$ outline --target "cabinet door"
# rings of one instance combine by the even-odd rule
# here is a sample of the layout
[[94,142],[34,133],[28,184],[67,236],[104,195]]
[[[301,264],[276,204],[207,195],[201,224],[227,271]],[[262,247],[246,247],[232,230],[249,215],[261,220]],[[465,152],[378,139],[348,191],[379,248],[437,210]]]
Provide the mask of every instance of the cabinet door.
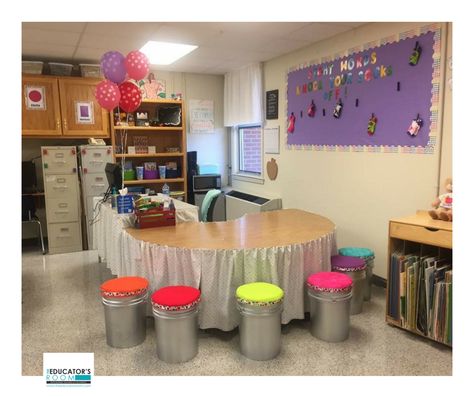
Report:
[[95,99],[94,94],[95,87],[100,80],[79,78],[60,78],[59,83],[62,123],[63,135],[67,136],[88,137],[109,137],[108,122],[108,115],[107,111],[100,107]]
[[58,82],[57,78],[38,76],[23,76],[22,81],[22,135],[28,136],[61,135],[61,121]]

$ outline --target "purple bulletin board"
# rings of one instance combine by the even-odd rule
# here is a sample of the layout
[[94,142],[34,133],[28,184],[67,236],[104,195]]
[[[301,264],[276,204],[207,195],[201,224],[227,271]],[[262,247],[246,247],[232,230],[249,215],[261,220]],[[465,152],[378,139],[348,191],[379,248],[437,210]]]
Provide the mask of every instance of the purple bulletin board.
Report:
[[[403,33],[399,35],[384,39],[377,43],[369,43],[359,48],[349,50],[346,56],[337,55],[332,58],[294,68],[287,73],[287,121],[294,114],[295,118],[294,131],[286,133],[288,147],[310,146],[317,150],[368,151],[398,151],[420,153],[432,153],[436,139],[438,102],[439,98],[440,32],[439,27],[435,25]],[[418,115],[423,121],[423,125],[416,136],[411,136],[407,131],[412,121]],[[417,64],[413,66],[408,63],[417,41],[421,49],[421,55]],[[368,133],[368,123],[373,113],[378,118],[374,135]],[[340,99],[343,105],[340,118],[333,117],[333,110]],[[314,117],[308,116],[308,110],[313,100],[316,110]]]

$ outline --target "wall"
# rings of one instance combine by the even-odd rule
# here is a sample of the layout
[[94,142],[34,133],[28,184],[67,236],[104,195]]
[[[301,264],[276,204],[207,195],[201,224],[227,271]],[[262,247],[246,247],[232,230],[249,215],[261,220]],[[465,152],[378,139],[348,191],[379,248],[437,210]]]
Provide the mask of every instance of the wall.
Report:
[[[388,236],[388,222],[390,218],[411,214],[420,209],[428,209],[438,190],[440,154],[440,143],[436,145],[434,155],[391,153],[324,152],[286,149],[286,74],[290,67],[324,56],[331,56],[367,42],[427,24],[423,23],[371,23],[264,63],[264,91],[279,89],[279,120],[267,120],[266,127],[280,127],[280,154],[264,155],[264,167],[272,157],[276,159],[279,168],[277,180],[271,182],[266,175],[264,185],[240,181],[233,181],[233,188],[263,196],[278,196],[282,198],[284,208],[297,208],[324,215],[333,221],[337,227],[338,246],[360,246],[373,248],[376,256],[374,274],[386,278]],[[445,143],[452,130],[446,129]],[[445,40],[446,30],[443,26],[442,40]],[[445,124],[451,116],[447,114],[444,120]],[[441,71],[444,77],[444,66]]]

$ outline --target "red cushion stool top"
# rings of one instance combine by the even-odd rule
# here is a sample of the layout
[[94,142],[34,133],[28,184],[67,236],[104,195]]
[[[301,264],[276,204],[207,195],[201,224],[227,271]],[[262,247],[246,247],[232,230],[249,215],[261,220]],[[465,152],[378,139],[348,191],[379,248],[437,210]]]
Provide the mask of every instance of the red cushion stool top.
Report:
[[156,308],[167,311],[177,311],[190,309],[198,304],[200,300],[200,290],[189,286],[183,286],[179,285],[177,286],[168,286],[159,289],[152,294],[151,299],[152,305]]
[[123,297],[127,297],[140,295],[146,292],[148,287],[148,282],[145,278],[139,277],[119,277],[107,281],[102,284],[100,288],[103,297],[114,297],[118,298]]
[[366,270],[366,264],[365,260],[357,257],[349,256],[337,255],[331,256],[331,267],[332,271],[352,272],[353,271]]
[[344,274],[336,272],[321,272],[310,275],[307,280],[307,286],[312,289],[316,291],[325,292],[347,292],[351,290],[353,284],[352,279],[348,276]]

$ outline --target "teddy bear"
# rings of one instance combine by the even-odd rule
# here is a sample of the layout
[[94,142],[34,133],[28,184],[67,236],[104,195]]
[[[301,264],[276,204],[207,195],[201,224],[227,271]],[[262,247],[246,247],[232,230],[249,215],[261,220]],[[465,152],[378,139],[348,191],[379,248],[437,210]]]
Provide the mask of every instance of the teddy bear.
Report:
[[452,194],[453,190],[452,183],[452,179],[447,177],[445,184],[445,188],[447,193],[441,195],[431,204],[435,209],[428,212],[432,219],[438,219],[446,221],[452,221],[452,205],[453,199]]

